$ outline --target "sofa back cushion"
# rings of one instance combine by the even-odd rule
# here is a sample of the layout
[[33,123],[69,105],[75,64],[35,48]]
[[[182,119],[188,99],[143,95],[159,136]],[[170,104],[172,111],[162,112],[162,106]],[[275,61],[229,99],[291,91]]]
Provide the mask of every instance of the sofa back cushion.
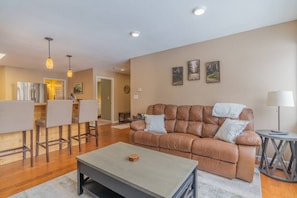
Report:
[[204,106],[203,115],[203,131],[201,136],[210,138],[214,137],[221,124],[224,122],[224,118],[213,117],[212,114],[212,112],[213,106]]
[[248,108],[244,108],[239,117],[239,120],[245,120],[249,121],[249,122],[245,129],[243,130],[249,130],[254,131],[254,117],[252,109]]
[[165,118],[165,127],[168,133],[174,132],[175,130],[176,121],[177,109],[177,105],[166,105],[165,112],[164,110]]
[[188,133],[201,137],[202,136],[203,122],[203,106],[199,105],[192,105],[189,114],[189,121],[188,125],[187,132]]
[[[179,106],[175,105],[156,104],[148,106],[146,114],[158,115],[165,114],[165,126],[167,133],[177,132],[184,133],[189,133],[200,137],[204,137],[213,138],[220,127],[224,122],[226,118],[220,118],[212,116],[213,106],[189,105],[183,105]],[[245,120],[250,121],[244,130],[254,130],[254,118],[252,109],[246,108],[240,113],[239,120]]]
[[178,106],[177,111],[177,118],[175,128],[175,132],[177,132],[186,133],[187,131],[189,116],[190,106]]

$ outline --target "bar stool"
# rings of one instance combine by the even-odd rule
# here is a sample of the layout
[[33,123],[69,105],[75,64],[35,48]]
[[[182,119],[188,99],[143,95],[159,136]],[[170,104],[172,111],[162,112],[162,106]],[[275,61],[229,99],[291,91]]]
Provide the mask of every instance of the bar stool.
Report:
[[[50,100],[47,102],[46,111],[46,117],[47,118],[43,119],[36,120],[36,156],[40,155],[39,154],[39,146],[40,146],[46,149],[46,161],[49,162],[49,146],[51,146],[59,144],[59,150],[63,149],[62,148],[62,144],[66,142],[68,145],[69,154],[71,155],[72,154],[71,145],[71,132],[72,108],[73,104],[72,100]],[[59,137],[56,139],[49,140],[49,128],[53,128],[54,127],[58,127],[59,129]],[[45,140],[44,142],[40,142],[40,127],[45,127]],[[62,131],[64,125],[68,125],[68,135],[67,139],[63,138]]]
[[[96,145],[98,148],[98,129],[97,125],[98,107],[98,102],[95,100],[80,100],[79,103],[79,109],[78,116],[74,116],[72,120],[73,123],[77,123],[78,125],[78,134],[71,137],[75,140],[78,141],[79,147],[79,151],[81,151],[81,138],[86,138],[86,142],[87,142],[90,136],[94,136],[96,139]],[[81,133],[80,124],[85,123],[85,132]],[[94,122],[94,126],[90,125],[90,122]],[[93,131],[95,133],[90,133]]]
[[[22,131],[22,146],[8,149],[0,151],[0,157],[2,157],[19,153],[23,153],[23,160],[27,159],[26,158],[26,152],[30,152],[31,162],[31,167],[33,167],[33,140],[34,106],[34,101],[0,101],[0,134],[4,134]],[[30,141],[29,146],[27,146],[26,131],[30,131]],[[8,143],[11,144],[13,143]]]

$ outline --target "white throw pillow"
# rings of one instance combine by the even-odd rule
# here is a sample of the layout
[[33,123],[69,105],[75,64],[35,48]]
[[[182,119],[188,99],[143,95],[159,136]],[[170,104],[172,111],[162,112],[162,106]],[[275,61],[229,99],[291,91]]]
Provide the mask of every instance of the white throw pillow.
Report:
[[165,115],[164,114],[158,115],[149,115],[145,114],[145,118],[146,128],[145,127],[144,131],[151,131],[163,133],[167,133],[165,127],[164,119]]
[[245,128],[248,123],[248,121],[238,120],[232,120],[227,118],[221,126],[217,132],[214,138],[217,139],[219,139],[227,142],[234,143],[236,138]]

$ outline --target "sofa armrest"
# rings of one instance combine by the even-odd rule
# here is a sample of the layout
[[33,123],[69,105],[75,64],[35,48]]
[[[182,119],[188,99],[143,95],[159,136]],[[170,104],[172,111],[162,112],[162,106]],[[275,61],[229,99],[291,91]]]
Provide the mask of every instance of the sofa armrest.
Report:
[[260,136],[253,131],[245,131],[241,133],[236,139],[236,144],[252,146],[260,146],[262,142]]
[[131,122],[130,127],[130,129],[134,130],[135,131],[144,130],[146,126],[145,121],[143,120],[138,120]]

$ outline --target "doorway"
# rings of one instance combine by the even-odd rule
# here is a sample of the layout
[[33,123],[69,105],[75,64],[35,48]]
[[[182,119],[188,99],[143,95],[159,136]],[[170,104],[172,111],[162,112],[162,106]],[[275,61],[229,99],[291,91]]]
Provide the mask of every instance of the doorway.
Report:
[[114,120],[114,83],[113,78],[111,78],[100,76],[96,76],[96,96],[98,103],[99,108],[98,109],[98,116],[101,120],[113,122]]

